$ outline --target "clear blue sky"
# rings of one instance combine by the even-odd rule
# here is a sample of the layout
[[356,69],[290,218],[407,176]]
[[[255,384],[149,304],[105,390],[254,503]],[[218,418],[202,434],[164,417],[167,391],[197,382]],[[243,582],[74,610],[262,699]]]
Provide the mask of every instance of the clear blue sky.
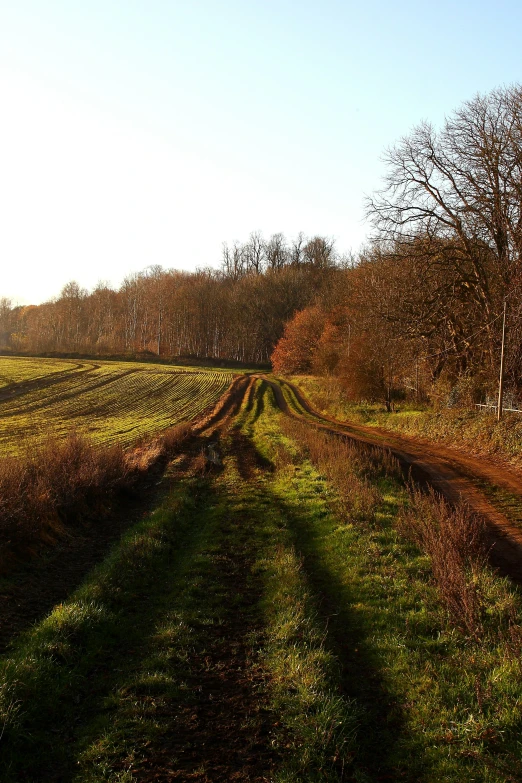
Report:
[[90,289],[100,278],[118,285],[126,274],[153,264],[187,269],[219,263],[223,240],[246,239],[250,231],[321,234],[335,237],[340,250],[358,249],[370,229],[363,221],[362,198],[380,185],[382,151],[425,117],[437,124],[464,100],[500,85],[522,81],[522,4],[514,2],[338,2],[175,0],[0,0],[0,265],[0,295],[35,304],[58,293],[63,284],[74,278]]

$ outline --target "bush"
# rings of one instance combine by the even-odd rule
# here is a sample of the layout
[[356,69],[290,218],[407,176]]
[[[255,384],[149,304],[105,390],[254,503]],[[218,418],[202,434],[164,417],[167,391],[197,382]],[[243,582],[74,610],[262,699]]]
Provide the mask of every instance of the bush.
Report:
[[415,487],[410,487],[410,505],[403,512],[399,520],[399,529],[419,546],[430,558],[432,571],[439,595],[455,624],[472,637],[479,638],[484,634],[483,622],[486,609],[486,601],[480,588],[481,576],[485,569],[487,558],[485,522],[463,504],[453,507],[432,489],[425,494]]
[[51,438],[40,448],[22,457],[9,457],[0,461],[0,545],[3,556],[0,560],[1,568],[13,554],[29,554],[35,544],[63,531],[65,526],[77,523],[88,516],[107,516],[111,501],[118,493],[131,490],[139,478],[162,459],[174,454],[191,434],[191,424],[183,424],[168,430],[162,435],[127,452],[119,445],[104,448],[96,447],[84,437],[74,433],[64,440]]

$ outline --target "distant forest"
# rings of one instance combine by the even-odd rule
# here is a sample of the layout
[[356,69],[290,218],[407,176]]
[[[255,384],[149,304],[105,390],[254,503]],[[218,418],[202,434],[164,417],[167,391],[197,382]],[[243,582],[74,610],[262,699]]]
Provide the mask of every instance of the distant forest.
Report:
[[388,405],[404,396],[474,402],[494,391],[498,373],[504,304],[507,308],[506,366],[508,389],[516,396],[522,388],[522,88],[517,85],[474,97],[447,118],[440,131],[424,122],[386,152],[384,188],[366,201],[374,232],[368,246],[355,258],[341,258],[330,238],[299,236],[290,242],[280,233],[266,240],[256,232],[246,242],[224,246],[221,268],[190,273],[151,267],[126,279],[117,291],[101,284],[90,293],[69,282],[55,301],[32,307],[12,307],[6,299],[0,302],[0,339],[3,350],[43,353],[136,354],[257,363],[273,362],[275,371],[283,373],[314,373],[336,376],[350,397],[385,400]]
[[135,355],[151,354],[165,358],[180,357],[256,363],[267,363],[287,321],[296,313],[321,297],[340,270],[342,261],[337,254],[332,241],[321,237],[305,238],[302,234],[289,243],[281,233],[265,241],[259,233],[253,233],[247,243],[224,244],[221,268],[184,272],[152,266],[139,273],[128,276],[117,291],[102,283],[89,293],[73,281],[65,285],[57,299],[37,306],[13,307],[7,299],[0,300],[0,339],[2,349],[27,352],[108,355],[122,354]]

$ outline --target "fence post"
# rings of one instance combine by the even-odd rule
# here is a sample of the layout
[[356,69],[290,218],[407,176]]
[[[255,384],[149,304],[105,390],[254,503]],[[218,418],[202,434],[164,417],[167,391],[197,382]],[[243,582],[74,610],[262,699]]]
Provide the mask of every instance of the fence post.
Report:
[[502,417],[503,401],[504,372],[504,358],[505,338],[506,316],[507,302],[505,299],[504,302],[503,321],[502,334],[501,355],[500,362],[499,387],[497,413],[497,421],[500,421]]

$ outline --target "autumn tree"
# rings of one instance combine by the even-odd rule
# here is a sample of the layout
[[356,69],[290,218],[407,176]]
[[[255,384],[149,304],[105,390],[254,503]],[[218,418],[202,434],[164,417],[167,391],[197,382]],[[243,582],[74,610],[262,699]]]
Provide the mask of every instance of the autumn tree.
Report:
[[5,349],[11,347],[11,335],[13,331],[13,307],[12,300],[7,297],[0,297],[0,347]]
[[324,328],[325,317],[321,309],[316,305],[307,308],[296,314],[292,320],[286,326],[284,334],[277,344],[271,358],[274,372],[286,374],[306,373],[311,371],[316,347]]

